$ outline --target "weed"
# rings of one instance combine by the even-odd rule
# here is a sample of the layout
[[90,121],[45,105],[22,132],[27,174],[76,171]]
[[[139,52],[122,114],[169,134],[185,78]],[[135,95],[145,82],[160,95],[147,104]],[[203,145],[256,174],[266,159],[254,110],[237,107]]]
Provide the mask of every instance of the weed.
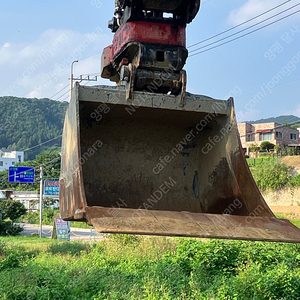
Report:
[[203,241],[199,239],[131,236],[124,240],[122,236],[114,236],[97,243],[59,242],[48,239],[40,239],[29,237],[10,237],[2,239],[0,245],[0,299],[118,299],[221,299],[300,299],[300,245],[294,244],[215,240]]

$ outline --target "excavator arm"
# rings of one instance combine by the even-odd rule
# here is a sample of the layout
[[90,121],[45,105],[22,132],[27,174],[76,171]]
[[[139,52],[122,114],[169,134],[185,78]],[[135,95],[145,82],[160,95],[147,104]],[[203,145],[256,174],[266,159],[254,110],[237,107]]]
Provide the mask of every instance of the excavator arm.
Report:
[[[200,0],[189,0],[185,1],[179,0],[172,1],[162,0],[133,0],[131,1],[115,1],[115,13],[113,18],[109,23],[109,28],[115,33],[113,44],[104,49],[102,56],[101,76],[115,82],[120,85],[124,84],[126,87],[126,97],[128,101],[133,101],[133,90],[139,91],[148,90],[153,82],[160,81],[160,85],[156,87],[156,92],[165,94],[170,93],[176,95],[180,94],[184,99],[186,88],[186,73],[183,69],[189,52],[186,48],[186,25],[194,19],[200,7]],[[160,78],[164,78],[163,82]]]

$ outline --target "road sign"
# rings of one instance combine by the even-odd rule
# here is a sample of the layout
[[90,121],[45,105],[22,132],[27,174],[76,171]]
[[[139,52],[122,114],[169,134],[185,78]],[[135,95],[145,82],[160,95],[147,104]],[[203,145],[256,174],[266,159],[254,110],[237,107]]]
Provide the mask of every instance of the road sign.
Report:
[[47,196],[59,196],[59,181],[57,180],[45,180],[44,183],[44,195]]
[[9,167],[9,182],[16,183],[34,183],[35,177],[35,171],[34,167]]
[[6,199],[6,198],[2,191],[0,191],[0,199]]
[[54,225],[52,233],[52,238],[55,239],[67,241],[70,241],[70,222],[68,221],[64,221],[63,219],[59,218],[55,218],[54,223]]

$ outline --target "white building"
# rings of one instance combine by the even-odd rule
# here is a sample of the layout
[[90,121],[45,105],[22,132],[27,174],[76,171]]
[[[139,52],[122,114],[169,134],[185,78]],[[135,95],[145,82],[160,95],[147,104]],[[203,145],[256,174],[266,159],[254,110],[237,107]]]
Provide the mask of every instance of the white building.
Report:
[[4,149],[0,149],[0,171],[6,170],[9,169],[10,166],[14,166],[16,164],[14,163],[23,162],[24,160],[24,152],[22,151],[12,151]]

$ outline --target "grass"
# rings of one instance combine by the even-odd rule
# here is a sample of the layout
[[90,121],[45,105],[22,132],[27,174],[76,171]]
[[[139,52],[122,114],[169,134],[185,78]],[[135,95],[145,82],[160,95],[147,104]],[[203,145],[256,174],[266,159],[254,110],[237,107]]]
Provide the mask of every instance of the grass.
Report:
[[[60,214],[59,210],[54,210],[50,208],[47,208],[43,210],[43,225],[48,225],[52,226],[54,221],[54,218],[59,218]],[[30,212],[26,212],[26,214],[20,217],[17,221],[18,223],[39,224],[39,212],[37,211],[28,211]],[[85,228],[89,229],[92,227],[83,222],[71,222],[71,227],[78,228]]]
[[40,300],[47,299],[147,299],[151,300],[166,299],[290,299],[300,299],[300,245],[292,244],[192,239],[185,238],[122,236],[110,235],[109,238],[97,243],[63,242],[33,237],[16,237],[0,238],[0,299],[36,299]]
[[90,226],[84,222],[77,222],[71,221],[71,227],[78,228],[85,228],[90,229],[93,227],[91,226]]
[[250,167],[254,167],[259,166],[263,164],[263,162],[270,161],[278,161],[278,158],[276,157],[261,157],[259,158],[248,158],[246,159],[249,166]]
[[299,218],[295,218],[294,214],[292,213],[282,213],[280,214],[275,214],[277,218],[286,219],[287,219],[292,223],[299,228],[300,228],[300,220]]

